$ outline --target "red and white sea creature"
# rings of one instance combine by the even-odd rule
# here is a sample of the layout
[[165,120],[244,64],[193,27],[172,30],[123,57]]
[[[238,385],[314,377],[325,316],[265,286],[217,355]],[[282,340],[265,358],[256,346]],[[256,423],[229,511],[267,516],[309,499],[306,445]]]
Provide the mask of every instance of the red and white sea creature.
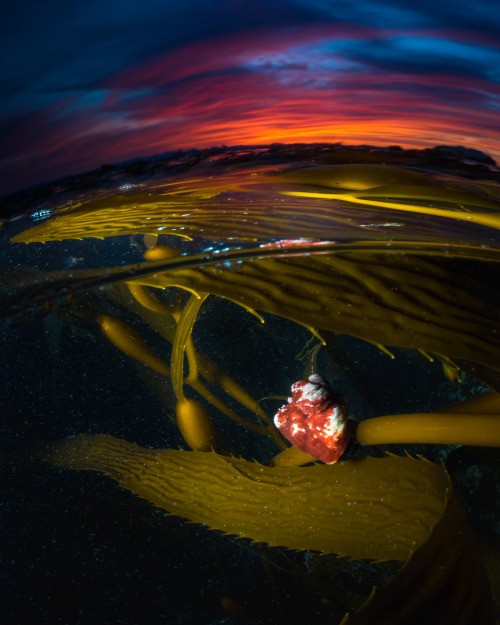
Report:
[[296,448],[327,464],[331,464],[337,461],[345,451],[350,439],[350,425],[343,396],[334,392],[320,375],[312,374],[307,381],[300,380],[294,383],[291,388],[292,397],[288,398],[288,403],[279,409],[274,418],[274,423],[284,437]]

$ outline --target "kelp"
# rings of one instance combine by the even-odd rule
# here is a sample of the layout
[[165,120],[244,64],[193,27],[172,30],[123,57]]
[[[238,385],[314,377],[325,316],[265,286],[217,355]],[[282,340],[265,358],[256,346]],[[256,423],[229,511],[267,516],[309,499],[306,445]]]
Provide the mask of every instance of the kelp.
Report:
[[[403,168],[369,164],[351,164],[324,167],[288,169],[282,165],[260,170],[242,169],[238,172],[196,179],[181,179],[161,184],[153,183],[126,193],[75,202],[69,209],[65,207],[55,211],[50,220],[27,229],[13,238],[14,242],[42,242],[143,234],[170,234],[185,240],[200,235],[209,240],[232,241],[255,241],[276,236],[282,239],[347,236],[352,235],[358,240],[377,238],[370,235],[377,226],[386,228],[394,239],[405,239],[405,231],[425,231],[427,236],[437,241],[446,234],[437,223],[430,229],[418,218],[423,214],[454,219],[498,229],[500,225],[500,194],[495,186],[476,184],[474,193],[456,188],[456,183],[432,175]],[[368,236],[359,229],[367,228]],[[406,225],[401,234],[396,231]],[[403,218],[404,223],[392,222]]]
[[[82,435],[53,444],[43,457],[65,468],[98,470],[104,472],[125,487],[159,507],[215,529],[269,544],[377,560],[408,559],[413,550],[424,542],[446,507],[447,493],[451,486],[448,478],[438,466],[426,461],[390,456],[384,459],[368,458],[361,461],[345,462],[331,467],[324,465],[302,468],[274,468],[237,458],[206,452],[148,449],[106,435],[86,436]],[[400,483],[400,475],[404,475],[404,489]]]
[[447,358],[470,362],[497,370],[500,345],[500,334],[497,329],[500,312],[500,300],[496,286],[500,273],[500,263],[453,257],[444,254],[352,251],[348,253],[292,256],[243,262],[232,271],[223,267],[193,268],[156,274],[139,279],[143,285],[165,288],[172,284],[191,289],[208,292],[258,310],[283,316],[305,325],[352,335],[376,344],[414,348]]
[[387,587],[373,596],[359,614],[349,617],[344,623],[388,623],[388,608],[395,615],[390,622],[415,623],[425,621],[431,623],[493,623],[487,581],[476,553],[473,540],[447,474],[443,469],[427,461],[406,457],[391,456],[302,468],[278,468],[207,452],[147,449],[107,435],[88,436],[81,435],[52,444],[40,454],[45,460],[66,468],[102,471],[126,488],[164,510],[224,532],[270,544],[377,560],[405,560],[406,564]]
[[374,590],[366,603],[354,613],[347,615],[340,625],[420,625],[425,622],[431,625],[466,625],[474,623],[493,624],[496,620],[489,587],[479,555],[475,537],[466,522],[463,511],[455,495],[451,492],[445,513],[433,529],[425,543],[419,547],[392,580],[380,590]]
[[[236,261],[223,257],[193,260],[189,258],[159,264],[126,266],[119,269],[119,278],[137,289],[140,285],[164,289],[178,287],[193,292],[204,292],[223,297],[249,309],[283,316],[310,328],[325,329],[352,335],[378,345],[408,347],[435,355],[482,379],[494,388],[500,389],[498,373],[500,298],[496,285],[500,277],[500,260],[493,255],[488,259],[447,249],[428,251],[424,245],[393,249],[385,245],[373,246],[374,250],[362,251],[353,246],[334,253],[311,246],[267,249],[276,255],[272,258],[260,258],[261,249],[241,253]],[[99,284],[100,271],[91,273],[74,271],[68,289],[86,289],[89,282]],[[46,275],[46,290],[51,291],[50,275]],[[25,299],[36,297],[36,292]]]
[[[496,243],[491,237],[485,247],[485,238],[500,227],[500,194],[493,184],[468,186],[430,173],[376,164],[350,164],[316,167],[244,169],[211,178],[193,176],[140,186],[131,192],[76,202],[74,207],[56,209],[48,220],[14,235],[13,242],[42,242],[117,236],[126,234],[171,235],[179,241],[179,251],[171,250],[173,258],[95,272],[94,283],[87,272],[72,271],[70,288],[90,288],[104,273],[108,282],[117,270],[116,279],[131,280],[131,289],[141,285],[162,288],[179,287],[195,293],[204,292],[224,297],[252,311],[268,312],[286,317],[308,327],[349,334],[379,345],[409,347],[437,355],[453,366],[455,360],[497,389],[499,334],[496,330],[500,301],[497,289],[500,257],[493,253]],[[209,247],[206,254],[182,254],[182,240],[197,237],[228,246],[221,249]],[[151,259],[151,248],[144,255]]]
[[[376,592],[359,612],[348,617],[347,623],[493,623],[488,587],[474,544],[445,470],[424,460],[391,456],[304,467],[266,466],[221,453],[233,445],[219,445],[211,418],[198,400],[184,397],[183,385],[187,385],[217,410],[251,432],[267,436],[281,448],[285,446],[259,404],[221,366],[194,347],[191,336],[200,304],[211,295],[224,298],[252,313],[278,315],[306,327],[320,339],[322,330],[355,336],[389,351],[392,346],[409,348],[442,361],[449,378],[460,379],[463,371],[474,374],[492,388],[500,391],[500,317],[498,231],[500,220],[498,185],[461,185],[436,175],[380,165],[343,165],[320,168],[279,166],[258,171],[247,169],[214,177],[186,177],[136,188],[130,193],[78,201],[74,206],[57,208],[46,221],[15,234],[13,243],[47,242],[132,235],[136,249],[138,234],[148,236],[143,262],[117,263],[113,267],[38,274],[33,282],[51,295],[65,275],[67,291],[76,295],[119,282],[98,294],[118,308],[89,314],[109,340],[124,353],[166,377],[173,376],[179,428],[187,444],[195,451],[145,449],[107,435],[75,437],[51,444],[41,457],[66,468],[102,471],[124,486],[162,509],[234,535],[276,545],[377,560],[400,559],[407,562],[386,588]],[[172,344],[170,367],[132,324],[119,318],[130,314]],[[476,413],[459,416],[467,422],[453,442],[467,444],[467,430]],[[30,310],[33,294],[21,294],[12,307]],[[237,415],[239,406],[256,413],[259,424]],[[447,415],[448,427],[454,428],[455,416]]]
[[[113,291],[113,298],[130,309],[162,336],[172,343],[171,368],[158,357],[150,345],[128,324],[117,318],[101,314],[97,320],[104,334],[119,350],[164,376],[177,378],[176,384],[172,383],[173,389],[177,402],[177,422],[186,440],[186,433],[190,430],[189,441],[200,440],[194,430],[200,426],[207,432],[207,426],[202,426],[206,421],[204,408],[194,399],[185,400],[183,385],[188,385],[217,409],[221,413],[249,431],[270,436],[280,449],[285,446],[283,440],[272,425],[270,420],[257,401],[248,394],[229,373],[202,352],[195,349],[191,335],[196,314],[205,298],[193,295],[185,309],[178,303],[172,306],[168,306],[149,295],[141,287],[129,283],[128,286],[133,298],[127,297],[127,289],[116,285]],[[215,386],[259,418],[260,424],[254,423],[242,418],[219,397],[208,388],[206,383]],[[211,442],[217,450],[221,443],[220,436],[211,438]],[[187,355],[188,374],[184,379],[184,350]],[[210,448],[207,441],[201,441],[195,449]],[[178,320],[174,330],[171,324],[172,318]],[[180,414],[185,430],[179,421]],[[222,448],[229,448],[227,444],[223,444]]]

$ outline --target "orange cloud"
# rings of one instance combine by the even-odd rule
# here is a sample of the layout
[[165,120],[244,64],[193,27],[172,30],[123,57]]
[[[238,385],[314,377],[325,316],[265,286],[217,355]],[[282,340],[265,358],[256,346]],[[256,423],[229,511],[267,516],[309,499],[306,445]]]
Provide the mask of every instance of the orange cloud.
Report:
[[[280,32],[253,31],[199,42],[159,54],[156,58],[119,70],[93,86],[94,91],[55,102],[38,113],[10,120],[3,141],[3,167],[5,179],[18,186],[80,172],[109,163],[166,152],[173,149],[280,142],[335,142],[424,147],[440,144],[457,144],[482,150],[500,160],[500,85],[488,79],[488,65],[499,51],[492,43],[481,66],[482,46],[477,45],[476,36],[466,32],[388,31],[355,25],[324,24],[285,29]],[[393,52],[398,45],[423,47],[422,54],[399,59]],[[476,55],[473,61],[459,57],[470,52]]]

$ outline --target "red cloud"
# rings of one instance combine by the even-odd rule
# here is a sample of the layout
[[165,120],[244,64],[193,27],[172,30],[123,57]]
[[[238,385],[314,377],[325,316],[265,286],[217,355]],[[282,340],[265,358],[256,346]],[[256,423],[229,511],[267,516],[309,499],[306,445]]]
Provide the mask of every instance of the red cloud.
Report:
[[388,32],[352,25],[335,26],[331,24],[276,32],[254,32],[200,42],[164,54],[151,61],[121,70],[96,87],[109,95],[94,105],[78,105],[78,101],[68,99],[34,115],[13,119],[3,141],[3,176],[14,188],[96,167],[106,162],[116,162],[180,148],[207,147],[215,145],[342,141],[346,143],[399,144],[405,147],[420,147],[438,144],[461,144],[483,150],[498,158],[500,154],[500,126],[497,109],[490,103],[500,97],[500,86],[482,79],[454,75],[417,73],[405,74],[379,70],[369,64],[357,66],[343,57],[335,40],[370,40],[388,36]]

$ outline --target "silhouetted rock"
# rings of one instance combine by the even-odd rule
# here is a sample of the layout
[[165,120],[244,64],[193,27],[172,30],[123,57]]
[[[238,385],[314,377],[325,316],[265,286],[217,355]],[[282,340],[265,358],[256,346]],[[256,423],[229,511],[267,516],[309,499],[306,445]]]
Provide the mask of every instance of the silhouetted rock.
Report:
[[453,146],[441,145],[422,150],[422,152],[435,155],[441,158],[448,158],[456,160],[469,160],[489,165],[495,166],[497,164],[490,156],[479,150],[468,148],[461,146]]

